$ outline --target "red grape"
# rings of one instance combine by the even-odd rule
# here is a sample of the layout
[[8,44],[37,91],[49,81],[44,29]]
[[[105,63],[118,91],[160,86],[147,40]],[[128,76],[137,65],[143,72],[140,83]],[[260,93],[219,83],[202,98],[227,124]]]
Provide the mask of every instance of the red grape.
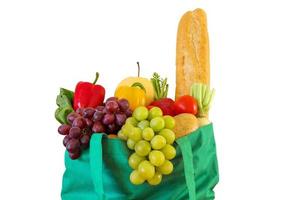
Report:
[[107,104],[109,101],[115,101],[115,102],[119,99],[116,97],[111,97],[107,99],[105,103]]
[[81,115],[83,114],[83,112],[84,108],[79,108],[76,110],[76,114],[77,113]]
[[101,121],[104,115],[103,111],[96,111],[93,116],[93,120],[94,122],[99,121]]
[[90,107],[86,108],[83,110],[83,117],[85,118],[89,118],[93,117],[94,113],[95,113],[95,109]]
[[76,139],[80,137],[81,133],[81,129],[77,127],[72,127],[69,132],[69,136],[72,138],[75,138]]
[[92,120],[88,118],[84,118],[85,122],[87,126],[88,127],[92,127],[93,125],[93,121]]
[[69,151],[67,152],[71,152],[73,153],[79,150],[77,149],[80,149],[80,143],[78,139],[71,139],[67,142],[66,149]]
[[67,117],[67,120],[71,125],[75,119],[81,116],[77,113],[75,112],[70,113]]
[[78,151],[77,151],[73,153],[69,152],[69,155],[72,160],[74,160],[80,157],[81,152],[80,151],[79,149]]
[[85,128],[86,124],[84,118],[80,117],[79,117],[75,119],[72,124],[73,127],[79,127],[81,129]]
[[87,148],[89,146],[90,136],[88,135],[83,135],[80,139],[81,146],[84,148]]
[[118,129],[119,128],[116,124],[112,123],[113,124],[109,124],[108,127],[108,132],[111,133],[115,133]]
[[117,112],[117,111],[119,107],[117,102],[115,101],[111,101],[113,100],[109,101],[106,103],[105,108],[108,112],[113,113]]
[[63,144],[66,148],[66,146],[68,142],[71,138],[67,135],[66,135],[63,140]]
[[69,131],[71,128],[71,126],[66,124],[62,124],[64,125],[59,126],[58,131],[59,134],[64,135],[68,135]]
[[127,117],[131,117],[132,115],[132,111],[129,109],[125,111],[125,113]]
[[81,135],[87,135],[91,136],[92,134],[93,133],[91,128],[84,128],[86,129],[82,129],[81,133],[83,134]]
[[98,122],[95,122],[92,128],[92,131],[95,133],[104,133],[105,131],[105,129],[101,122],[97,121]]
[[121,113],[117,113],[119,114],[115,114],[116,122],[117,125],[120,126],[124,125],[125,122],[127,118],[125,114]]
[[128,100],[124,99],[120,99],[119,101],[118,99],[118,104],[121,110],[124,112],[129,108],[129,104]]
[[105,114],[102,120],[103,124],[108,125],[113,123],[115,119],[115,118],[114,114],[106,113],[108,114]]
[[97,111],[103,111],[105,107],[103,106],[98,106],[94,109]]

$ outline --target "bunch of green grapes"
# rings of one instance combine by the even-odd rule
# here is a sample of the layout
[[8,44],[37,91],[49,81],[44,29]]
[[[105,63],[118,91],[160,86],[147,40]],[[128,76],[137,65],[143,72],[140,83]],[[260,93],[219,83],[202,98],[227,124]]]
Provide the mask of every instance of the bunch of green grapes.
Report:
[[172,173],[173,169],[173,165],[171,161],[176,155],[176,149],[172,146],[175,140],[175,134],[172,130],[175,125],[175,121],[172,117],[167,115],[163,116],[162,110],[158,107],[154,107],[149,110],[146,107],[142,106],[134,109],[132,116],[127,119],[125,124],[118,133],[118,137],[126,141],[128,148],[134,151],[129,158],[129,165],[133,170],[130,176],[130,180],[133,184],[138,185],[143,183],[146,181],[151,185],[158,185],[162,179],[162,175],[167,175]]

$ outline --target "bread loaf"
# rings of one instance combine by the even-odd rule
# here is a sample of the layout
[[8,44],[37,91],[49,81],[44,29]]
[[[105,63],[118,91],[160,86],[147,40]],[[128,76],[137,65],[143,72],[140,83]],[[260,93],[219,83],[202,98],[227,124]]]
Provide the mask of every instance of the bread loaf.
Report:
[[193,83],[201,83],[209,85],[210,81],[210,73],[209,50],[209,41],[207,27],[206,13],[201,9],[197,9],[195,10],[186,12],[182,17],[179,23],[177,36],[176,59],[176,99],[181,96],[186,95],[190,93],[190,88]]

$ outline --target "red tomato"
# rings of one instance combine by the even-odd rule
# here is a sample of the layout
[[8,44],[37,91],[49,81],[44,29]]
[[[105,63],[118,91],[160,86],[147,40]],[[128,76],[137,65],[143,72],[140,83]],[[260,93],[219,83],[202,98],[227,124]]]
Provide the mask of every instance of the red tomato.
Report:
[[176,114],[187,113],[193,114],[196,115],[198,110],[197,100],[196,99],[189,95],[185,95],[180,97],[175,101],[174,107]]

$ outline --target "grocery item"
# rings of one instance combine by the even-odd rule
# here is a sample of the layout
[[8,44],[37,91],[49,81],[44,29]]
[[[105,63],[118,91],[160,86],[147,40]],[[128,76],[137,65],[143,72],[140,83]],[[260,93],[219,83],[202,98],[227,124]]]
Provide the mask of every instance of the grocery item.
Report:
[[97,106],[102,104],[104,100],[105,96],[105,91],[104,87],[100,85],[96,85],[96,83],[99,77],[99,73],[97,71],[96,76],[96,77],[93,83],[85,82],[81,82],[77,83],[75,90],[74,99],[74,101],[73,105],[75,110],[77,110],[79,108],[83,108],[90,107],[94,108]]
[[198,112],[197,116],[198,116],[199,127],[205,126],[206,125],[210,123],[209,119],[208,118],[209,110],[211,106],[215,94],[215,90],[213,89],[211,90],[207,85],[199,83],[194,83],[191,88],[191,95],[197,100],[198,108]]
[[[176,154],[176,149],[172,146],[175,140],[175,134],[172,130],[175,126],[175,120],[170,115],[164,116],[162,110],[158,107],[154,107],[149,110],[143,106],[139,106],[133,112],[132,117],[128,118],[122,128],[118,133],[119,138],[127,141],[127,147],[131,150],[135,150],[128,159],[129,166],[134,170],[131,174],[129,178],[132,184],[138,185],[143,183],[147,180],[150,185],[156,185],[160,183],[162,178],[162,174],[170,174],[172,171],[170,165],[170,160],[174,158]],[[161,172],[158,171],[158,167],[162,166],[163,165]]]
[[164,115],[176,116],[175,115],[174,105],[175,101],[173,99],[169,98],[163,98],[159,99],[151,103],[150,106],[147,106],[151,109],[153,107],[159,107],[162,111]]
[[198,119],[192,114],[184,113],[182,114],[176,115],[174,118],[175,122],[175,126],[173,130],[176,136],[176,138],[179,138],[184,136],[194,131],[199,127],[198,123]]
[[145,105],[149,105],[154,99],[154,89],[152,84],[150,80],[146,78],[140,77],[140,67],[139,62],[137,62],[138,70],[138,76],[136,77],[128,77],[123,80],[118,84],[117,89],[117,91],[119,87],[126,86],[130,87],[134,85],[138,85],[143,87],[141,88],[144,88],[146,99],[144,106]]
[[56,120],[62,124],[66,124],[67,122],[67,115],[75,110],[73,110],[73,105],[72,105],[74,93],[72,91],[62,88],[60,88],[60,92],[56,99],[56,103],[58,107],[55,112],[55,116]]
[[105,133],[109,134],[109,138],[112,139],[117,137],[116,133],[117,133],[126,122],[127,118],[131,116],[131,112],[132,111],[128,112],[129,108],[129,104],[126,99],[108,98],[104,105],[95,107],[79,108],[75,111],[71,112],[66,118],[65,123],[59,126],[58,130],[59,134],[64,135],[63,143],[69,153],[69,156],[73,159],[77,159],[80,155],[83,150],[89,147],[90,136],[94,133]]
[[198,107],[197,102],[195,98],[189,95],[185,95],[180,97],[175,101],[174,105],[174,109],[176,114],[186,113],[190,113],[194,115],[196,115],[198,111]]
[[116,89],[115,93],[115,97],[120,98],[127,99],[129,103],[131,111],[132,110],[133,110],[139,106],[143,106],[146,105],[146,95],[145,90],[141,84],[136,83],[131,86],[120,86]]
[[178,26],[177,38],[176,59],[176,99],[181,96],[189,94],[191,85],[198,82],[209,85],[210,81],[210,71],[209,48],[209,41],[208,36],[206,14],[204,10],[200,9],[196,9],[193,11],[189,11],[184,14],[181,19]]
[[169,86],[167,83],[167,78],[163,79],[162,79],[159,74],[155,72],[153,75],[153,78],[152,76],[151,80],[155,93],[155,100],[161,99],[162,98],[166,98],[168,94],[168,90]]

